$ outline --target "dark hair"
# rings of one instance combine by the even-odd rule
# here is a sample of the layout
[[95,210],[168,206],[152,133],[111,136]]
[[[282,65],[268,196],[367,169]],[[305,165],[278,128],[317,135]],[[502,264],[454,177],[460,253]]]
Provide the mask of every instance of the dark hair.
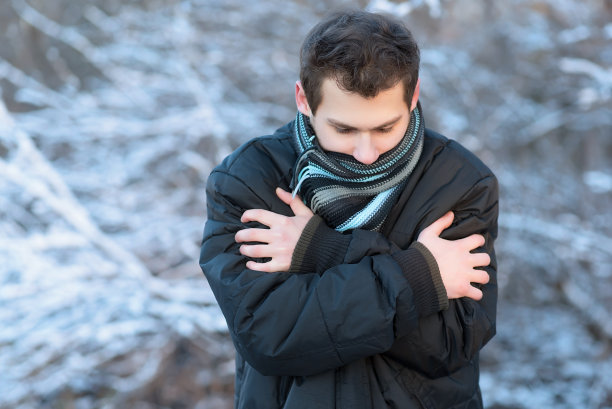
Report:
[[335,79],[339,87],[349,92],[355,92],[366,98],[374,98],[379,92],[393,87],[401,80],[404,84],[406,104],[410,107],[413,94],[418,78],[420,56],[418,47],[411,33],[402,22],[392,17],[359,10],[346,10],[333,13],[317,24],[305,38],[300,54],[300,79],[313,115],[322,100],[321,89],[323,81],[328,78]]

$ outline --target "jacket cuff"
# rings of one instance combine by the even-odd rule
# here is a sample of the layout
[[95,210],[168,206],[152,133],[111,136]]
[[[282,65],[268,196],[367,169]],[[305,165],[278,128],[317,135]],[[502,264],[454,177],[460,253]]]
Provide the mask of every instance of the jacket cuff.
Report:
[[290,267],[289,272],[296,273],[309,273],[314,272],[319,274],[332,267],[342,263],[349,246],[351,238],[351,235],[345,235],[327,226],[320,216],[314,215],[308,222],[303,231],[294,250]]
[[412,290],[415,305],[420,316],[426,316],[444,310],[448,308],[449,302],[436,260],[428,249],[422,244],[418,242],[414,242],[407,250],[401,251],[392,255],[401,267],[405,276],[409,283]]

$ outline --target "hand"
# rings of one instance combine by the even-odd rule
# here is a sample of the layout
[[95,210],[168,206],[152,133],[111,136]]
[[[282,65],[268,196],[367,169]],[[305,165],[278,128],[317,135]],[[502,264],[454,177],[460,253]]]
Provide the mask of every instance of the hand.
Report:
[[268,272],[288,271],[290,267],[293,253],[299,239],[306,225],[313,215],[312,211],[305,205],[298,196],[292,197],[292,194],[277,187],[276,194],[284,203],[290,206],[295,216],[291,217],[284,216],[273,212],[261,209],[251,209],[244,212],[241,218],[242,223],[256,221],[269,227],[269,229],[259,228],[249,228],[241,230],[235,234],[235,241],[239,243],[244,242],[259,242],[264,244],[249,245],[245,244],[240,246],[240,253],[251,258],[272,258],[267,263],[258,263],[251,260],[246,263],[246,267],[253,270]]
[[459,240],[446,240],[439,237],[442,232],[452,224],[454,217],[453,212],[448,212],[421,232],[417,240],[428,248],[433,255],[438,265],[443,282],[449,299],[468,297],[479,301],[483,296],[482,291],[474,287],[471,283],[486,284],[489,280],[489,276],[486,271],[473,268],[489,265],[491,261],[489,255],[485,253],[471,253],[471,251],[486,244],[483,235],[475,234]]

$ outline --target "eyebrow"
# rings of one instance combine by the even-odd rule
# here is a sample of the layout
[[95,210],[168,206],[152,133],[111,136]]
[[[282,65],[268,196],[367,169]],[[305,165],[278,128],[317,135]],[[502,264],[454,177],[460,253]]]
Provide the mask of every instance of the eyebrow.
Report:
[[[355,127],[330,118],[328,118],[327,121],[330,124],[337,127],[342,128],[349,130],[357,130],[357,128]],[[371,130],[375,130],[385,128],[396,123],[397,122],[401,119],[401,115],[398,116],[380,125],[370,129]]]

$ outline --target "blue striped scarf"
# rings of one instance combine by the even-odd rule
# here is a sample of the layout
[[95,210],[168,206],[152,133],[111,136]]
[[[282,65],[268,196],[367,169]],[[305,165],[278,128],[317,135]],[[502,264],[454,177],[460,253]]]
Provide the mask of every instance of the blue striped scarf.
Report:
[[338,231],[344,231],[354,229],[379,230],[403,189],[421,154],[423,146],[424,124],[419,103],[416,108],[412,111],[409,124],[402,140],[391,150],[382,154],[374,163],[366,165],[356,160],[350,155],[322,150],[318,144],[308,117],[298,112],[295,122],[294,137],[300,154],[296,163],[292,183],[293,195],[299,194],[307,206]]

